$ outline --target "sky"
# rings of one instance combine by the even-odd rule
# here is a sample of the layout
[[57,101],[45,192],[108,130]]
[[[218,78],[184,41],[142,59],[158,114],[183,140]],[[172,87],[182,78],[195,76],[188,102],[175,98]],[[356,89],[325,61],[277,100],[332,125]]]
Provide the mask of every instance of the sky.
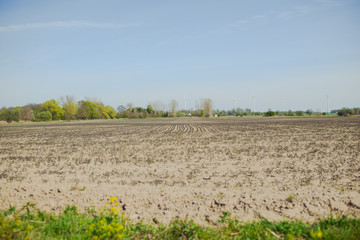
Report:
[[162,103],[166,106],[173,99],[177,100],[180,108],[195,108],[201,99],[211,98],[215,109],[253,108],[257,111],[278,110],[305,110],[324,111],[346,107],[360,107],[360,0],[354,0],[152,0],[61,0],[0,0],[0,107],[21,106],[31,103],[38,103],[68,95],[73,95],[77,101],[87,97],[100,99],[104,104],[115,107],[132,103],[137,106],[145,106],[150,103]]

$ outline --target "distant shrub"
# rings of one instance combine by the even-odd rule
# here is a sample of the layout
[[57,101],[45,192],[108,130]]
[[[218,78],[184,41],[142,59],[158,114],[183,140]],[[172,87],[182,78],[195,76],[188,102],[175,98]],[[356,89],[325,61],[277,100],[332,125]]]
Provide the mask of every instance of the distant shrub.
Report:
[[127,118],[127,113],[125,112],[120,112],[122,113],[118,113],[116,117],[116,118],[120,119],[118,118]]
[[354,114],[355,115],[360,115],[360,108],[353,108]]
[[295,113],[291,110],[290,110],[285,114],[288,116],[295,116]]
[[304,112],[302,111],[297,111],[295,112],[296,116],[303,116],[304,114]]
[[275,112],[270,110],[266,112],[265,112],[264,116],[267,117],[275,116]]
[[342,108],[344,109],[339,110],[337,114],[339,115],[337,116],[349,116],[354,114],[354,110],[352,109],[346,108]]
[[52,114],[48,111],[44,111],[39,113],[38,112],[37,116],[36,116],[39,121],[48,121],[52,120]]
[[307,109],[305,113],[309,115],[310,117],[313,113],[314,112],[310,109],[308,109],[308,111]]

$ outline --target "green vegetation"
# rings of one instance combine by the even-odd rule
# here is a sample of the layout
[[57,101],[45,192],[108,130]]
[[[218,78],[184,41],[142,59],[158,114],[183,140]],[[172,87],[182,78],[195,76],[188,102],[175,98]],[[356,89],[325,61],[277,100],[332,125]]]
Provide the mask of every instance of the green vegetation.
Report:
[[36,119],[40,121],[48,121],[52,120],[52,114],[48,111],[44,111],[42,112],[41,112],[36,115]]
[[298,194],[292,194],[288,196],[287,201],[291,202],[291,203],[296,199],[297,195]]
[[11,123],[13,121],[19,122],[20,118],[20,112],[18,108],[8,108],[3,107],[0,112],[0,120],[3,120],[7,122],[7,123]]
[[248,116],[263,116],[267,117],[278,116],[320,116],[324,115],[335,116],[341,116],[360,115],[360,108],[344,108],[340,110],[334,110],[330,113],[320,112],[314,112],[310,109],[303,111],[299,110],[295,111],[290,110],[286,111],[280,111],[254,112],[248,108],[244,109],[238,108],[226,111],[224,110],[213,110],[213,104],[211,99],[201,99],[199,107],[194,110],[178,110],[179,103],[175,100],[171,100],[168,108],[164,105],[160,103],[148,104],[146,108],[136,107],[131,103],[127,103],[126,107],[122,105],[118,106],[116,111],[112,106],[106,105],[96,99],[87,99],[75,102],[74,97],[69,96],[60,97],[59,101],[52,99],[40,104],[30,104],[20,107],[12,107],[8,108],[4,107],[0,110],[0,119],[9,123],[22,121],[35,121],[66,120],[66,121],[77,120],[107,119],[124,118],[156,118],[160,117],[164,118],[169,117],[210,117],[235,116],[239,117]]
[[69,206],[60,215],[55,215],[41,211],[34,206],[36,205],[29,203],[18,210],[14,207],[0,211],[0,239],[211,239],[323,239],[358,239],[360,235],[360,219],[354,219],[343,216],[344,217],[333,218],[332,216],[312,224],[306,223],[299,221],[291,221],[271,222],[265,219],[260,221],[244,223],[232,218],[230,212],[224,212],[217,223],[213,223],[211,227],[198,224],[191,220],[187,219],[176,219],[167,225],[157,224],[131,223],[124,215],[119,213],[119,205],[116,197],[111,197],[102,211],[96,212],[95,210],[89,209],[87,213],[78,213],[76,206]]
[[341,110],[337,110],[337,115],[339,116],[343,116],[358,115],[360,114],[360,108],[352,108],[354,109],[346,108],[342,108]]
[[42,112],[48,112],[51,114],[51,118],[54,120],[60,120],[63,114],[63,110],[59,105],[59,104],[56,100],[52,99],[51,100],[44,102],[41,107]]
[[268,111],[264,114],[265,117],[269,117],[277,115],[274,113],[276,112],[274,112],[270,110]]
[[304,114],[304,112],[302,111],[297,111],[295,112],[296,116],[303,116]]

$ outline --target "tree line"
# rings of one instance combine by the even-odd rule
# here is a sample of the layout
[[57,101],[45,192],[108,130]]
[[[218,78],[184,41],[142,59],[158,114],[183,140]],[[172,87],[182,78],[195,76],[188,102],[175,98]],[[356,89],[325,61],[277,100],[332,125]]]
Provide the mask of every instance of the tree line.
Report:
[[175,100],[171,100],[167,110],[163,109],[163,107],[155,106],[148,104],[146,108],[133,106],[133,104],[129,102],[126,106],[122,105],[117,107],[117,112],[111,105],[104,105],[100,100],[87,98],[83,100],[76,102],[73,96],[60,97],[59,100],[52,99],[40,104],[30,104],[20,107],[1,108],[0,113],[0,120],[6,121],[10,123],[13,121],[40,121],[63,120],[69,121],[74,120],[103,119],[128,118],[146,118],[150,117],[154,118],[159,117],[184,117],[189,116],[208,117],[212,116],[212,103],[211,99],[202,99],[199,108],[196,110],[178,110],[179,103]]
[[[187,117],[211,117],[236,116],[240,117],[245,116],[263,116],[267,117],[276,116],[298,116],[327,115],[327,113],[321,112],[315,112],[310,109],[303,111],[300,110],[296,111],[275,111],[269,110],[265,112],[254,112],[247,108],[246,109],[238,108],[230,110],[213,110],[213,104],[211,99],[202,99],[195,110],[178,110],[179,105],[176,100],[171,100],[169,105],[165,106],[157,103],[148,104],[146,108],[133,106],[132,102],[125,105],[118,106],[116,110],[111,105],[105,105],[100,101],[96,99],[86,98],[76,102],[73,96],[65,96],[58,99],[59,100],[52,99],[40,104],[30,104],[20,107],[1,108],[0,113],[0,119],[9,123],[13,121],[40,121],[63,120],[69,121],[74,120],[103,119],[130,118]],[[332,110],[331,113],[341,116],[360,115],[360,108],[344,108],[337,110]]]
[[265,112],[253,112],[251,109],[247,108],[246,109],[238,108],[225,111],[226,110],[214,110],[213,113],[216,116],[222,117],[223,116],[236,116],[240,117],[245,116],[262,116],[266,117],[279,116],[315,116],[330,115],[347,116],[356,115],[360,115],[360,108],[344,108],[336,110],[333,110],[329,113],[317,111],[312,111],[314,110],[309,109],[305,111],[301,110],[293,111],[292,110],[284,111],[277,110],[275,111],[269,110]]
[[289,110],[287,111],[275,111],[267,110],[269,111],[263,113],[262,115],[266,117],[277,116],[321,116],[332,115],[343,116],[360,115],[360,108],[341,108],[343,109],[333,110],[329,113],[323,112],[315,112],[310,109],[303,111],[300,110],[296,111]]

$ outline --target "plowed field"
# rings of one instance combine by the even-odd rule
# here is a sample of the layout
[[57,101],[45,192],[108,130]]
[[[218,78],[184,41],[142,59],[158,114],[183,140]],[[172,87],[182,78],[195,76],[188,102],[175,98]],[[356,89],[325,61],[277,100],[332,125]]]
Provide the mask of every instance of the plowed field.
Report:
[[210,119],[190,118],[166,119],[88,121],[82,122],[0,126],[0,209],[6,209],[11,205],[21,206],[28,202],[36,203],[40,209],[59,212],[66,206],[75,204],[83,211],[90,207],[101,208],[110,196],[118,196],[123,211],[129,219],[150,221],[166,223],[175,218],[188,216],[199,222],[216,222],[225,210],[231,212],[232,216],[244,221],[265,218],[270,220],[293,219],[312,221],[330,214],[360,216],[360,117],[341,118],[337,117],[309,118],[260,118],[214,118]]

